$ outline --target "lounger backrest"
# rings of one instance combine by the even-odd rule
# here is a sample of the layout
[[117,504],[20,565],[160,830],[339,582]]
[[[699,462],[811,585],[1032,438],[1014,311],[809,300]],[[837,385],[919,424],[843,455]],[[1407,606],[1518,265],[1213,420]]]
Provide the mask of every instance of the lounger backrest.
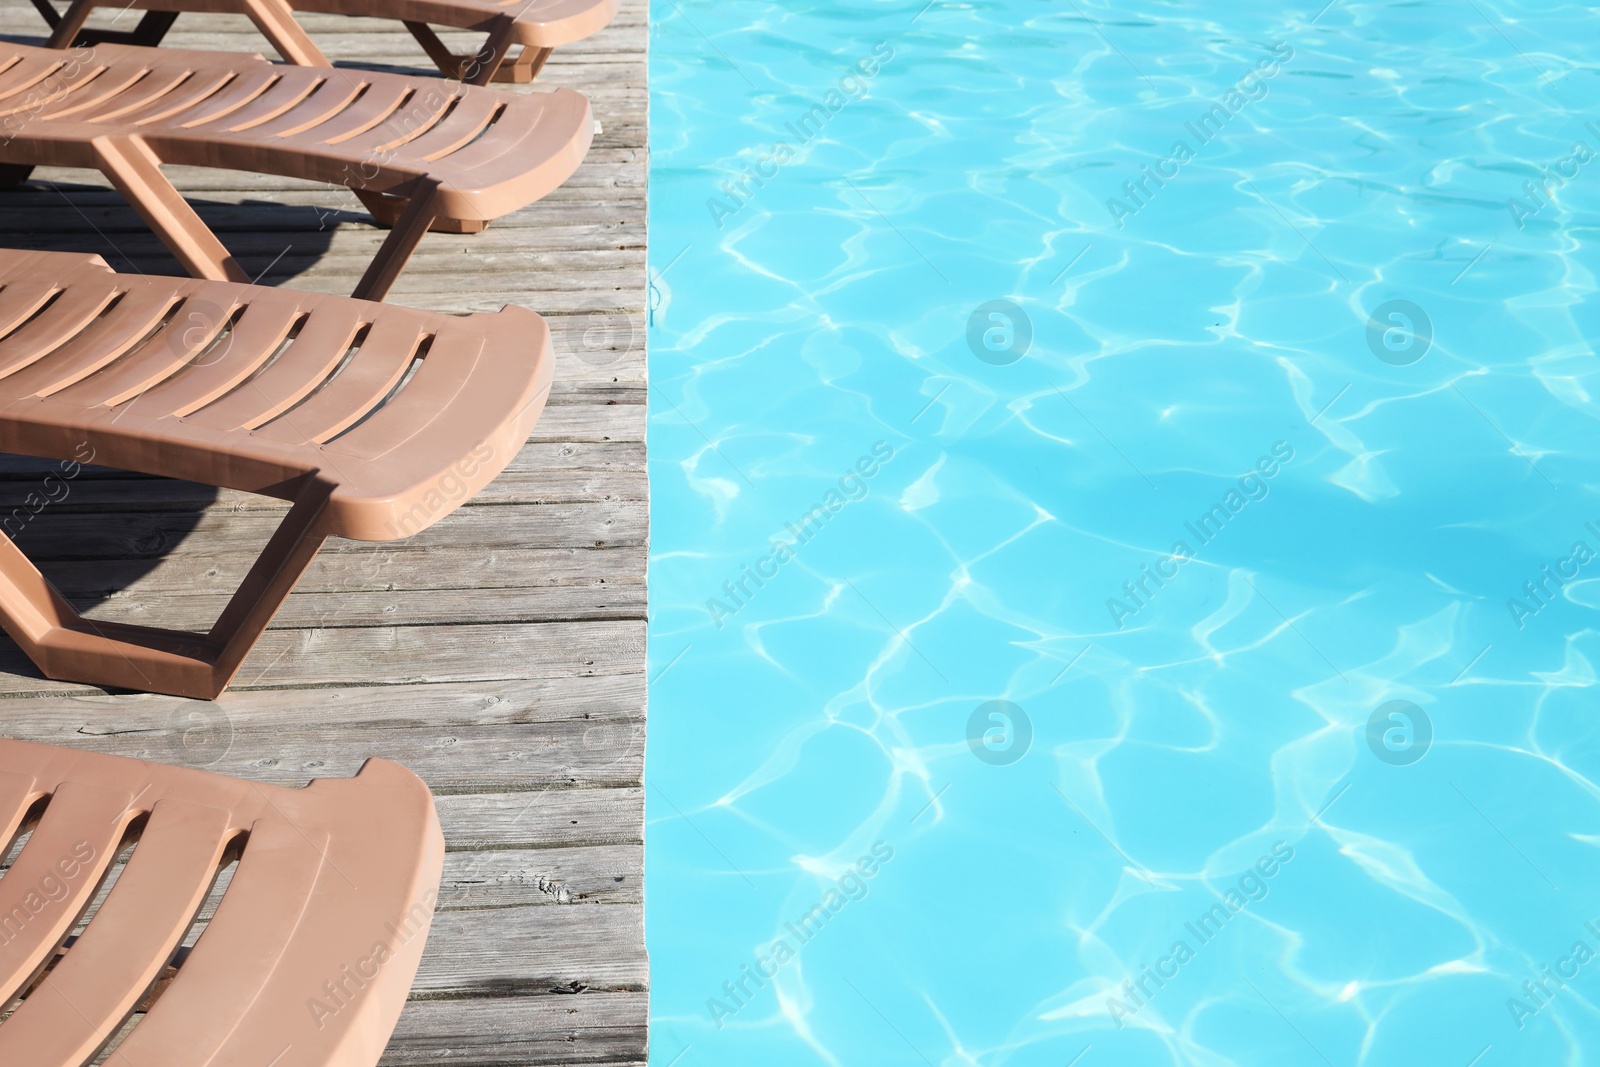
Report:
[[[149,1009],[107,1063],[121,1067],[369,1067],[378,1060],[400,1012],[421,958],[442,871],[443,845],[431,796],[419,779],[397,765],[374,759],[353,779],[316,781],[303,790],[264,786],[199,771],[13,741],[0,741],[0,841],[9,842],[34,819],[38,824],[0,883],[0,991],[7,1001],[27,995],[0,1027],[0,1063],[22,1067],[82,1067],[118,1032],[137,1008]],[[209,923],[199,919],[221,870],[237,856],[237,865]],[[127,862],[92,917],[83,917],[121,854]]]
[[0,251],[0,451],[81,460],[258,493],[313,472],[334,488],[328,509],[331,532],[348,537],[387,541],[414,534],[467,500],[519,452],[548,395],[553,361],[548,328],[538,315],[515,306],[494,314],[452,316],[350,299],[236,284],[113,273],[98,256]]
[[592,139],[593,123],[586,98],[568,89],[516,95],[425,78],[337,69],[288,67],[254,56],[103,45],[66,52],[0,41],[0,160],[95,168],[105,140],[137,136],[164,162],[278,174],[405,198],[421,184],[439,187],[441,213],[459,219],[492,219],[541,197],[577,169]]

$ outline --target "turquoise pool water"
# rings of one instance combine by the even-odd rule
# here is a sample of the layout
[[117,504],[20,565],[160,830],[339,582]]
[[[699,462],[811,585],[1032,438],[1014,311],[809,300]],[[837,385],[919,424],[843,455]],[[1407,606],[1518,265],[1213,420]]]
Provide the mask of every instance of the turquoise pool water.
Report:
[[654,503],[647,860],[656,1065],[1570,1065],[1600,1061],[1600,634],[1600,363],[1596,359],[1600,124],[1594,11],[1569,2],[1090,3],[660,3],[653,10],[651,474]]

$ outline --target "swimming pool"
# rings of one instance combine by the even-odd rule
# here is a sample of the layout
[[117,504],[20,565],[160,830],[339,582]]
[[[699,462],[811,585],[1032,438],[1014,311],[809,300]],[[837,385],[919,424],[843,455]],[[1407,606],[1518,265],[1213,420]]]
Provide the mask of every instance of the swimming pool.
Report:
[[1600,1040],[1600,735],[1594,725],[1600,566],[1595,332],[1600,145],[1592,14],[1577,4],[1173,3],[690,4],[655,5],[652,76],[651,700],[647,857],[655,1064],[1502,1064],[1594,1062]]

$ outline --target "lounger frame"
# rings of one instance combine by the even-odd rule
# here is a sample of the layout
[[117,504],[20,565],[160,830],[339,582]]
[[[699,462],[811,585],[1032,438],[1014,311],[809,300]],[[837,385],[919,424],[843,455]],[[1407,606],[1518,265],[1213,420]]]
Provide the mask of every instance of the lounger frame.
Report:
[[92,255],[0,252],[0,452],[98,464],[189,480],[291,502],[287,514],[217,619],[204,634],[84,618],[8,537],[0,536],[0,624],[48,678],[210,699],[220,694],[328,536],[390,542],[417,534],[465,503],[510,463],[525,442],[549,395],[553,358],[549,329],[539,316],[515,306],[494,314],[454,316],[273,288],[118,274]]
[[311,474],[281,491],[261,494],[293,501],[290,509],[213,626],[204,634],[84,618],[52,585],[9,537],[0,537],[0,625],[47,677],[141,691],[155,691],[212,700],[224,689],[331,532],[324,520],[330,488]]
[[320,70],[267,63],[262,57],[103,44],[70,53],[0,42],[0,187],[19,185],[39,165],[97,169],[117,188],[193,277],[244,282],[253,280],[163,172],[164,164],[266,172],[349,188],[389,232],[352,296],[382,300],[429,229],[468,234],[548,194],[577,169],[595,136],[588,100],[568,89],[521,95],[400,75]]
[[[268,0],[98,0],[72,0],[64,12],[58,12],[51,0],[32,0],[51,27],[50,47],[60,48],[104,42],[143,45],[159,45],[181,12],[223,12],[247,16],[285,61],[298,65],[327,66],[332,64],[294,17],[297,10],[360,16],[398,18],[444,75],[480,87],[493,81],[524,84],[536,78],[555,48],[595,33],[615,18],[620,0],[525,0],[520,4],[488,3],[483,0]],[[429,23],[429,17],[451,27],[486,32],[485,43],[474,53],[466,56],[452,52]],[[143,10],[141,20],[130,30],[86,30],[89,15],[101,7]]]

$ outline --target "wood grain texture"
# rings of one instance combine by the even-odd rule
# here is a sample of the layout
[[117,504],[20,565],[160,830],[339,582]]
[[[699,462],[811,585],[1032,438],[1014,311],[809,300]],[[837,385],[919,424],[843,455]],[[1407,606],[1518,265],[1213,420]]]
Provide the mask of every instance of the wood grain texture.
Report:
[[[556,379],[544,417],[510,468],[475,500],[418,537],[385,545],[333,540],[294,592],[229,691],[215,704],[46,681],[0,636],[0,735],[193,766],[282,786],[353,774],[367,757],[390,757],[415,769],[434,790],[449,850],[436,923],[410,1003],[382,1063],[389,1066],[520,1067],[537,1064],[643,1067],[648,1049],[648,969],[643,940],[643,786],[648,488],[645,475],[646,362],[647,4],[629,0],[610,29],[556,52],[532,91],[566,85],[588,95],[601,130],[585,163],[556,193],[474,235],[430,234],[389,297],[392,303],[457,313],[520,304],[546,315],[556,339]],[[0,455],[0,520],[82,610],[95,617],[191,628],[208,625],[284,510],[278,501],[89,466],[71,480],[67,497],[32,513],[51,462]],[[261,283],[346,294],[385,237],[348,190],[270,176],[172,166],[167,175]],[[116,192],[92,172],[40,168],[25,187],[0,192],[0,228],[15,247],[97,252],[117,270],[182,276],[183,270]],[[429,75],[432,67],[403,28],[383,20],[304,16],[305,28],[340,65]],[[185,14],[166,42],[176,48],[264,51],[267,46],[244,19]],[[0,34],[37,42],[45,26],[28,3],[0,4]],[[441,33],[447,44],[467,51],[474,36]]]

